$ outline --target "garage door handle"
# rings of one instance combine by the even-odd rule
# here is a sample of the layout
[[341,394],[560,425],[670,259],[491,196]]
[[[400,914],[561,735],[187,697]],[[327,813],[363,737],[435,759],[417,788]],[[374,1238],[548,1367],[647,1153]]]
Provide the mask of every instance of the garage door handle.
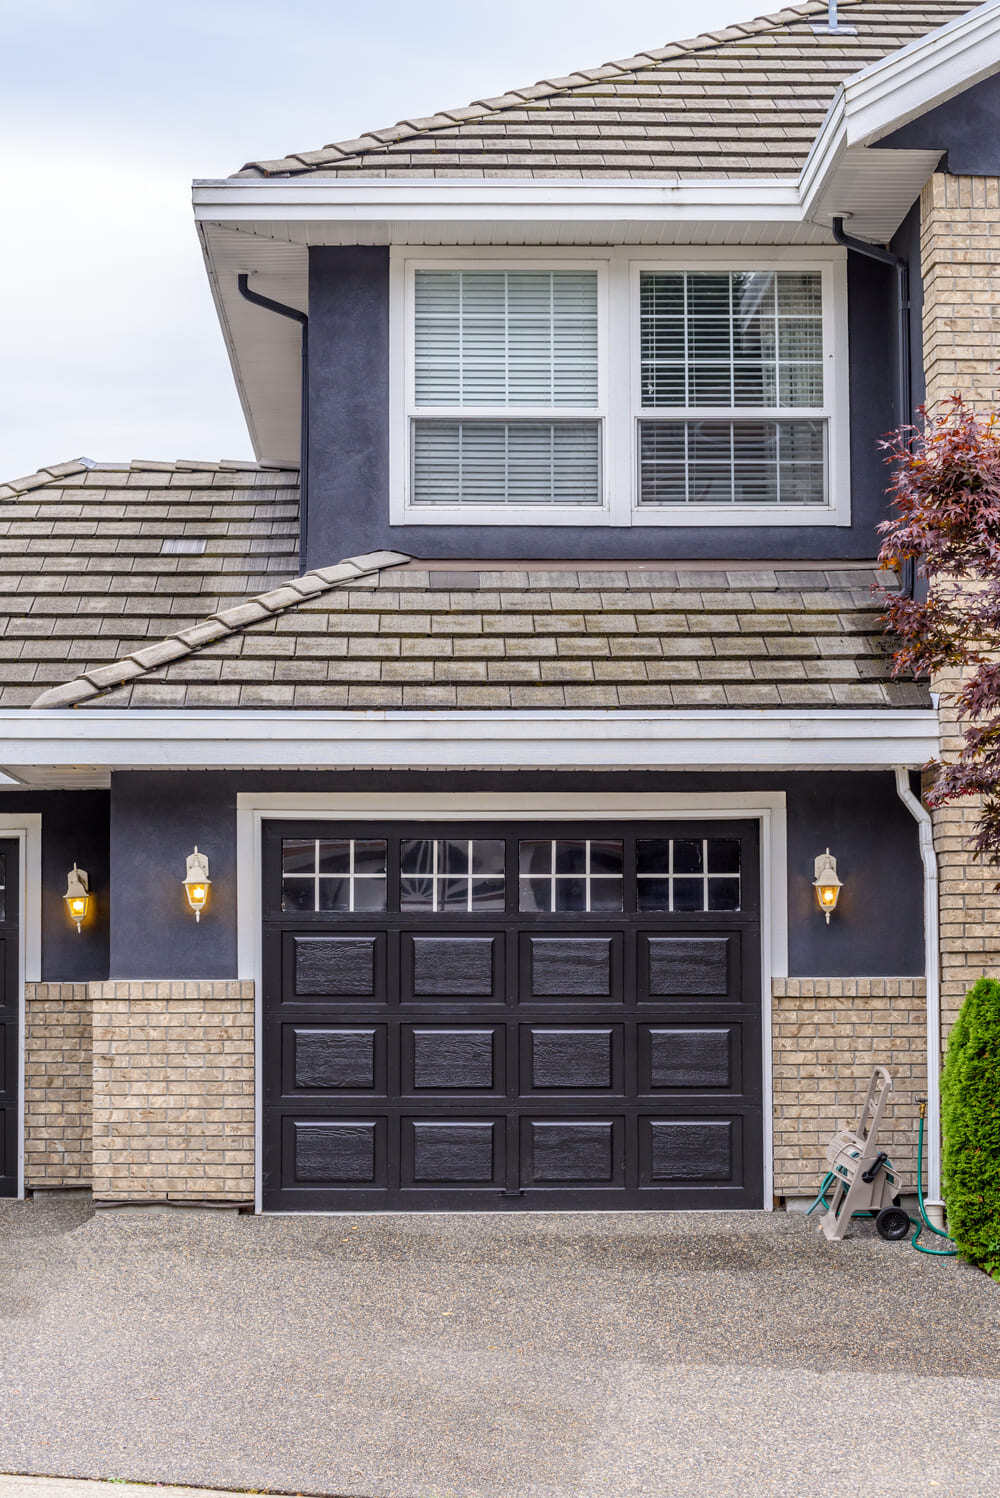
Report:
[[505,1188],[498,1193],[503,1197],[508,1198],[516,1198],[523,1197],[524,1193],[523,1189],[515,1189]]

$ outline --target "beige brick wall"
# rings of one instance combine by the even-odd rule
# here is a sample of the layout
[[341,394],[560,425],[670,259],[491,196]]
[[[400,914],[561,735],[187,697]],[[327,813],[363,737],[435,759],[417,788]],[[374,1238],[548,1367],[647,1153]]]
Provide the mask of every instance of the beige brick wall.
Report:
[[252,981],[115,981],[92,984],[94,1039],[94,1199],[252,1202],[254,1186],[254,1026]]
[[88,1186],[91,1182],[92,1122],[92,1041],[91,1006],[87,983],[27,983],[25,990],[25,1183],[27,1188]]
[[958,390],[979,407],[993,408],[1000,404],[1000,178],[950,176],[937,172],[928,182],[921,197],[921,255],[924,298],[923,341],[928,404],[934,404]]
[[[938,863],[940,927],[942,1038],[943,1046],[969,987],[982,975],[1000,977],[1000,896],[994,893],[999,874],[974,855],[970,847],[976,831],[979,797],[932,810],[932,827]],[[941,694],[939,713],[941,728],[942,757],[946,759],[959,747],[958,719],[952,705],[956,678],[943,676],[934,683]]]
[[775,1194],[795,1197],[815,1194],[824,1169],[824,1148],[837,1128],[856,1123],[861,1099],[875,1063],[888,1067],[895,1088],[887,1115],[888,1127],[879,1138],[910,1186],[915,1181],[917,1101],[926,1095],[925,980],[916,978],[777,978],[772,987]]
[[[977,407],[994,410],[1000,403],[1000,179],[938,175],[925,186],[921,202],[921,250],[924,287],[923,334],[928,403],[933,405],[958,390]],[[977,803],[969,800],[933,812],[934,840],[939,862],[941,938],[942,1039],[946,1038],[968,987],[983,974],[1000,976],[1000,926],[997,919],[996,874],[972,855],[969,845],[976,827]],[[942,676],[933,683],[941,695],[942,754],[945,758],[959,746],[957,720],[950,699],[958,683],[954,676]]]

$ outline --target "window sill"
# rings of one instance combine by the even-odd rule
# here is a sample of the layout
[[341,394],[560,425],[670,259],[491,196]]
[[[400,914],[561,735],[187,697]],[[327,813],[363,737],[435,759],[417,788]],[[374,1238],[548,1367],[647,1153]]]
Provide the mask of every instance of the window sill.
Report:
[[529,527],[533,526],[612,527],[620,529],[632,527],[690,528],[713,527],[850,526],[850,511],[829,506],[744,507],[728,506],[645,506],[633,509],[621,518],[605,506],[406,506],[391,515],[392,526],[457,526],[471,528],[491,526]]
[[850,512],[830,506],[707,506],[648,506],[633,508],[630,522],[632,526],[690,527],[709,526],[721,527],[834,526],[850,526]]

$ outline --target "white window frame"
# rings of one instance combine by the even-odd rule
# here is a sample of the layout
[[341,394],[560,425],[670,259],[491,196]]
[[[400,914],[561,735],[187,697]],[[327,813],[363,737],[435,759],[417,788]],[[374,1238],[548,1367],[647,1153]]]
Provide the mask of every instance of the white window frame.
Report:
[[[695,255],[689,246],[652,257],[633,258],[629,268],[630,335],[630,403],[629,426],[633,525],[700,526],[850,525],[849,383],[846,251],[812,250],[799,247],[736,250],[719,247],[700,247]],[[709,268],[721,270],[796,271],[820,272],[822,280],[822,308],[824,408],[643,407],[641,403],[641,335],[640,278],[644,271],[695,272]],[[725,419],[779,421],[817,418],[826,422],[826,502],[821,505],[653,505],[640,503],[639,425],[641,421]]]
[[[395,525],[630,526],[693,527],[850,526],[851,518],[847,255],[841,247],[811,246],[726,247],[684,245],[637,252],[633,247],[609,247],[597,253],[590,247],[471,246],[467,248],[393,246],[390,251],[390,523]],[[639,274],[645,270],[702,270],[706,269],[817,270],[822,274],[825,417],[827,421],[827,502],[821,506],[639,505],[638,422],[645,414],[640,404],[640,339]],[[413,415],[434,416],[435,408],[414,406],[414,274],[419,269],[596,269],[598,273],[598,407],[581,412],[575,408],[559,408],[560,417],[600,420],[602,429],[602,505],[499,505],[417,506],[410,503],[410,423]],[[539,417],[539,408],[469,408],[470,416]],[[777,419],[793,419],[796,409],[779,409]],[[691,413],[672,407],[669,414],[675,420]],[[724,418],[725,410],[714,407],[709,414]]]
[[[453,247],[439,250],[425,248],[392,250],[390,256],[390,365],[392,385],[390,420],[390,521],[394,524],[439,525],[609,525],[612,464],[610,446],[612,424],[608,418],[609,368],[608,254],[560,249],[548,252],[534,248],[473,249],[457,254]],[[594,270],[597,274],[598,338],[598,403],[591,407],[479,406],[462,408],[417,406],[415,396],[415,272],[422,270]],[[450,420],[547,421],[589,421],[599,427],[600,504],[416,505],[411,498],[411,434],[414,419]]]

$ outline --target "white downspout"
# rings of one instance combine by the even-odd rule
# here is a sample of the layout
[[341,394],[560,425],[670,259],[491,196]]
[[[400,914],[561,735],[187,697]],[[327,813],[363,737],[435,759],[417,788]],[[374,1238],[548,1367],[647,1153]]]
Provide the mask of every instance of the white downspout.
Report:
[[941,1198],[940,1017],[940,976],[938,872],[930,814],[910,788],[908,768],[897,765],[894,770],[898,796],[917,822],[919,845],[924,874],[924,912],[928,1096],[926,1153],[927,1187],[926,1207],[931,1221],[938,1227],[944,1227],[944,1205]]

